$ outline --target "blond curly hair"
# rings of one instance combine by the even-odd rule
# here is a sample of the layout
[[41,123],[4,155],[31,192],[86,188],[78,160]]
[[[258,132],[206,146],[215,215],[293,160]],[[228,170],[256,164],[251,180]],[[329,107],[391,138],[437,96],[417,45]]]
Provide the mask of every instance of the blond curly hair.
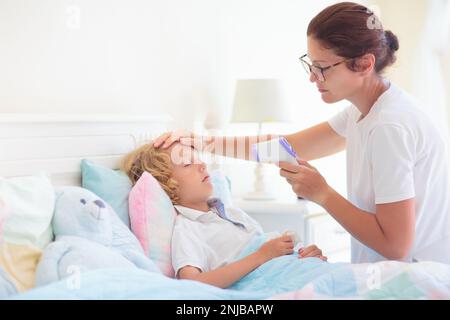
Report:
[[143,145],[129,153],[123,158],[121,168],[128,176],[134,186],[144,172],[150,173],[159,183],[170,198],[173,204],[179,204],[178,189],[178,184],[172,177],[172,172],[173,166],[169,152],[169,150],[158,149],[154,147],[152,142]]

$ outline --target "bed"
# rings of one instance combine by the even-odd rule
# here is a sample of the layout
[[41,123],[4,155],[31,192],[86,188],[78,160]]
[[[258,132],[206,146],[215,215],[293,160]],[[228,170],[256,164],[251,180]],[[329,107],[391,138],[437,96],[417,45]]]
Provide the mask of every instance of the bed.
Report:
[[[121,268],[116,266],[97,268],[83,272],[74,286],[73,278],[52,282],[8,295],[8,299],[200,299],[250,300],[259,299],[450,299],[450,266],[432,262],[423,262],[412,264],[390,261],[371,264],[354,265],[345,263],[332,264],[316,259],[301,261],[294,256],[285,256],[273,260],[257,269],[228,289],[222,289],[192,281],[174,279],[163,272],[156,272],[143,268]],[[81,186],[81,174],[80,163],[84,158],[110,169],[117,169],[121,158],[126,153],[172,127],[172,119],[166,115],[151,116],[95,115],[9,115],[0,115],[0,175],[4,181],[45,171],[55,189],[65,186]],[[241,255],[245,256],[258,248],[266,239],[262,236],[254,240]],[[5,280],[4,286],[15,284]],[[43,255],[36,259],[37,263],[43,260]],[[5,275],[0,267],[0,278]],[[149,261],[152,256],[147,254]]]

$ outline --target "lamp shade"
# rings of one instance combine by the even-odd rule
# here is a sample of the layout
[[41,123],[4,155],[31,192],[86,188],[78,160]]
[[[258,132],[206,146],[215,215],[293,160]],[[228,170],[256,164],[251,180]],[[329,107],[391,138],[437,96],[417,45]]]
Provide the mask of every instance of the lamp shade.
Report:
[[237,81],[233,109],[232,122],[256,122],[260,123],[267,122],[290,122],[291,120],[287,112],[280,81],[276,79],[244,79]]

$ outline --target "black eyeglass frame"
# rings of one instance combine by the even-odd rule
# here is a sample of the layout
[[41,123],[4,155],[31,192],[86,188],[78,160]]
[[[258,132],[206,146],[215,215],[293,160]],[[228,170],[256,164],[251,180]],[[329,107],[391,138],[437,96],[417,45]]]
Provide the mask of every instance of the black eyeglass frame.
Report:
[[[324,73],[326,71],[339,65],[343,63],[354,59],[355,58],[346,59],[329,66],[325,67],[320,67],[311,64],[307,61],[303,59],[309,55],[305,54],[299,58],[300,61],[305,70],[308,75],[314,74],[316,76],[317,80],[321,82],[325,82],[326,80]],[[316,74],[312,70],[313,67],[318,69],[321,73],[322,77],[324,79],[323,81],[318,78]],[[307,65],[308,69],[306,67]]]

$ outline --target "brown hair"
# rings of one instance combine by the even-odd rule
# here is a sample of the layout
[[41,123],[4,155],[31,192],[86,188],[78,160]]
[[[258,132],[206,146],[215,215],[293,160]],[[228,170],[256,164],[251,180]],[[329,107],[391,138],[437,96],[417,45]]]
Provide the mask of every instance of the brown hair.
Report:
[[326,8],[315,17],[310,23],[307,30],[307,36],[311,36],[316,39],[327,49],[332,49],[339,56],[350,59],[347,63],[347,67],[353,71],[359,71],[358,58],[371,52],[376,58],[375,71],[380,74],[385,68],[393,64],[396,60],[395,53],[399,48],[399,42],[397,36],[390,31],[385,31],[376,15],[365,6],[351,2],[341,2]]
[[173,165],[168,150],[158,149],[154,148],[152,143],[148,143],[134,150],[125,156],[122,161],[122,169],[129,177],[133,185],[137,182],[144,172],[150,173],[159,183],[163,189],[169,196],[173,204],[178,204],[179,200],[178,193],[178,183],[171,177]]

